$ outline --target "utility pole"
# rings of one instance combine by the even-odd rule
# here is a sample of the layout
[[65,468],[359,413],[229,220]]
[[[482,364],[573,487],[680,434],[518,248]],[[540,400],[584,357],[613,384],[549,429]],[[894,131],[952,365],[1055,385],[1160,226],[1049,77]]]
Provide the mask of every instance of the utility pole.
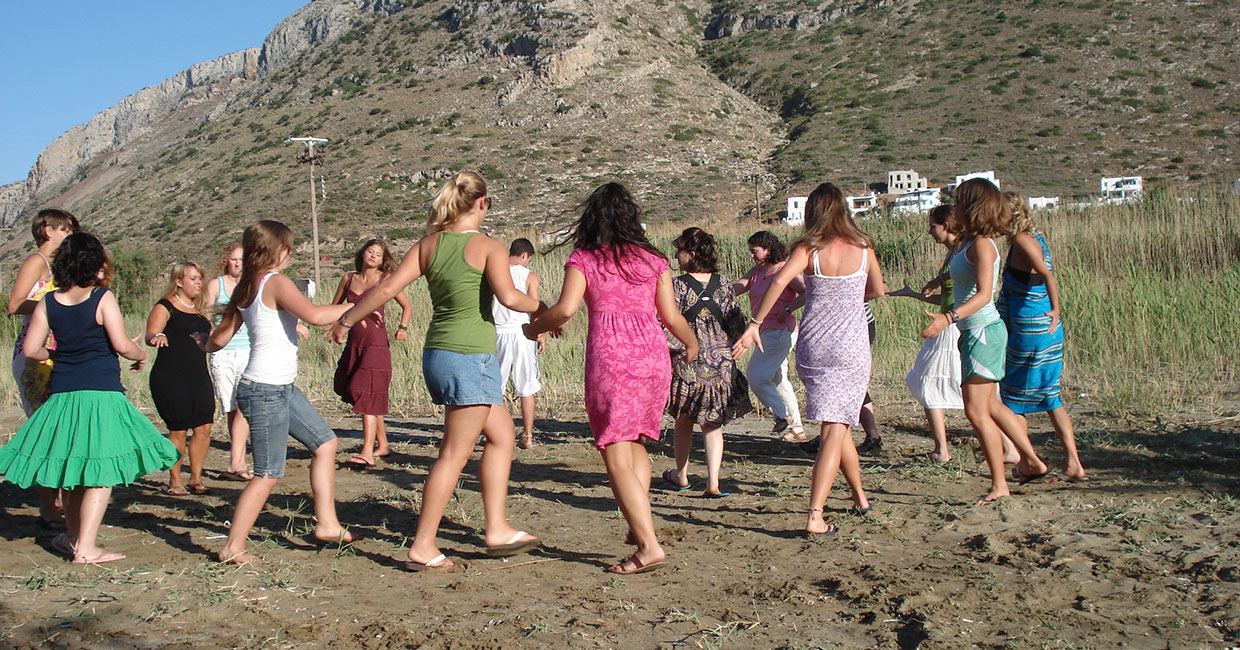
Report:
[[315,145],[324,145],[328,143],[328,139],[312,137],[298,137],[286,139],[285,144],[297,142],[305,143],[308,150],[304,159],[309,162],[310,176],[310,198],[314,267],[314,280],[316,293],[321,284],[319,239],[314,176],[314,166],[316,158],[314,151]]

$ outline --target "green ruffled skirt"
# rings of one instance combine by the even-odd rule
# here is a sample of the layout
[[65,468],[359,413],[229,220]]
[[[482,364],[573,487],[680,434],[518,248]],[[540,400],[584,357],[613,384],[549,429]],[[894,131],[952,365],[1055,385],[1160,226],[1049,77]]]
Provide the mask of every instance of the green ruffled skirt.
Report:
[[0,451],[0,476],[23,489],[35,486],[65,489],[127,485],[139,477],[170,468],[180,458],[176,448],[118,391],[81,390],[52,394]]

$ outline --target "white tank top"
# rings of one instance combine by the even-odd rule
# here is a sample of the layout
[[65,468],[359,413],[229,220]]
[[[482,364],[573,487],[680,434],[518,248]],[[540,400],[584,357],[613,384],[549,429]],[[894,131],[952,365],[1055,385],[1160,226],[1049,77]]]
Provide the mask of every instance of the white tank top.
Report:
[[240,311],[249,333],[250,343],[250,354],[248,363],[242,377],[253,382],[272,385],[285,385],[294,383],[298,371],[297,348],[298,339],[296,331],[297,317],[287,311],[268,308],[261,301],[266,282],[277,272],[270,272],[264,276],[250,305]]
[[[508,309],[501,304],[498,299],[493,299],[492,314],[497,334],[522,334],[521,325],[530,322],[529,314]],[[531,272],[529,268],[519,264],[510,266],[509,270],[515,287],[520,291],[524,292],[527,285],[528,278]]]

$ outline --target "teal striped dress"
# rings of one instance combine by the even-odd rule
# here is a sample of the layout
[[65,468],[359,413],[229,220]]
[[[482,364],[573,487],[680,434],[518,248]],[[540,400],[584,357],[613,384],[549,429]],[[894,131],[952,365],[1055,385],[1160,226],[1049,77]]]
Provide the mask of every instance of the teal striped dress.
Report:
[[[1060,386],[1063,362],[1063,323],[1053,332],[1047,333],[1052,319],[1045,314],[1052,309],[1044,280],[1040,275],[1011,268],[1010,264],[1004,268],[1002,288],[997,307],[1008,331],[1006,358],[1006,373],[1000,383],[1000,393],[1003,403],[1018,414],[1051,411],[1062,406]],[[1051,255],[1041,234],[1033,233],[1042,249],[1047,269],[1052,269]]]

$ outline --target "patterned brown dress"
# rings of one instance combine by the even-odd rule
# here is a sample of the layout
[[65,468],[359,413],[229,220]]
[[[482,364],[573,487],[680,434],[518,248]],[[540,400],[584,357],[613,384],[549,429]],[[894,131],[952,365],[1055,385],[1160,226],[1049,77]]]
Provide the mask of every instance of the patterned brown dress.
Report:
[[[698,340],[700,351],[699,356],[692,362],[687,362],[680,342],[669,335],[669,343],[672,348],[672,377],[668,413],[674,417],[686,412],[698,426],[713,428],[734,420],[753,410],[746,387],[742,390],[733,390],[736,367],[731,355],[731,345],[722,325],[710,309],[701,309],[689,324]],[[673,278],[674,294],[677,307],[683,314],[698,302],[699,294],[713,282],[700,283],[687,274]],[[744,320],[743,312],[731,290],[731,281],[720,275],[717,287],[709,296],[726,318],[738,318]]]

